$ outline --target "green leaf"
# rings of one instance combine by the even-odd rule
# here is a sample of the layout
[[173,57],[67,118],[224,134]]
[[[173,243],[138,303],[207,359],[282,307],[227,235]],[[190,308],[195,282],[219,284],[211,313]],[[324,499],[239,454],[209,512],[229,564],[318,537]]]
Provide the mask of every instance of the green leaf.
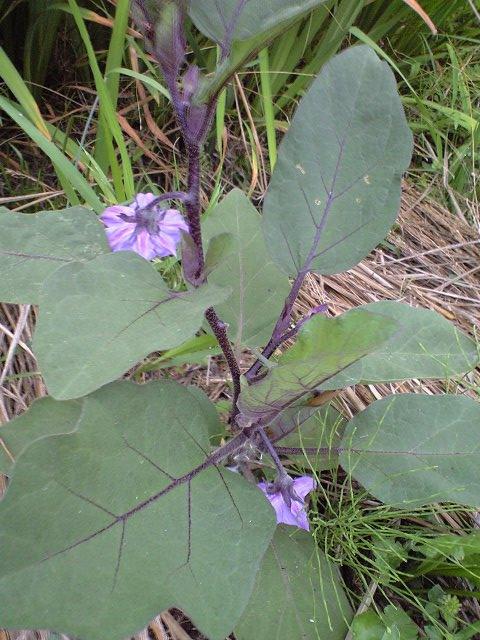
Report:
[[41,286],[47,277],[62,265],[79,261],[88,261],[101,254],[109,253],[110,250],[103,227],[94,213],[83,207],[74,207],[65,210],[34,214],[12,213],[4,208],[0,209],[0,300],[11,303],[38,303]]
[[353,640],[377,640],[381,639],[385,630],[385,626],[379,616],[373,611],[373,610],[369,610],[356,616],[353,621],[351,629]]
[[406,304],[390,301],[382,301],[361,306],[361,310],[378,313],[396,320],[399,326],[398,331],[393,338],[385,343],[374,353],[366,356],[327,382],[322,389],[337,389],[359,383],[372,384],[379,382],[391,382],[414,378],[427,379],[443,379],[464,374],[474,368],[480,360],[479,350],[475,342],[440,315],[432,311],[419,308],[413,308]]
[[217,94],[232,75],[270,41],[285,31],[296,21],[306,16],[315,8],[323,4],[328,0],[298,0],[294,2],[289,0],[232,0],[202,0],[202,2],[192,2],[188,12],[198,29],[208,37],[222,46],[228,54],[211,78],[207,80],[199,97],[199,101],[206,102],[213,95]]
[[35,401],[28,411],[0,428],[0,472],[9,476],[15,460],[22,452],[28,446],[37,439],[51,435],[68,433],[75,430],[81,415],[82,402],[78,400],[60,403],[50,398],[42,398]]
[[241,190],[235,189],[208,215],[203,226],[205,237],[211,244],[219,234],[229,234],[233,239],[229,256],[223,259],[219,269],[213,270],[209,276],[209,282],[219,286],[230,286],[233,292],[226,302],[216,307],[218,314],[229,326],[229,336],[236,346],[261,346],[269,339],[275,321],[281,313],[285,299],[290,289],[288,278],[280,272],[276,265],[269,259],[261,231],[261,217]]
[[260,491],[241,477],[221,467],[203,468],[209,445],[209,414],[190,391],[174,382],[153,382],[144,386],[126,382],[112,384],[85,399],[80,423],[75,433],[36,440],[20,457],[0,509],[0,600],[0,628],[47,628],[90,640],[122,640],[142,628],[159,612],[173,606],[181,608],[210,640],[224,640],[239,619],[249,599],[260,562],[274,532],[275,522],[274,512]]
[[476,507],[480,506],[480,404],[469,397],[448,395],[436,396],[404,394],[391,396],[375,402],[348,423],[341,447],[340,464],[373,495],[385,503],[407,508],[435,502],[453,502]]
[[209,285],[187,292],[173,292],[169,290],[154,266],[135,253],[117,252],[99,257],[87,263],[74,263],[58,269],[45,283],[40,302],[41,311],[33,343],[39,366],[51,395],[57,399],[68,399],[82,396],[119,377],[135,364],[154,351],[175,347],[194,335],[202,323],[204,310],[226,298],[230,291]]
[[154,371],[165,368],[173,367],[188,363],[201,363],[211,356],[221,354],[216,338],[211,335],[201,334],[190,339],[184,342],[179,346],[164,352],[158,357],[141,365],[135,372],[136,376],[146,372]]
[[419,631],[417,626],[401,608],[389,604],[385,609],[381,617],[371,609],[355,617],[352,626],[352,630],[353,640],[417,640]]
[[386,627],[386,632],[383,640],[390,640],[389,629],[396,627],[398,630],[398,636],[399,640],[417,640],[419,632],[418,626],[413,622],[405,611],[401,607],[397,607],[393,605],[389,605],[384,609],[383,616],[383,620]]
[[220,266],[237,247],[238,246],[238,242],[231,233],[221,233],[212,237],[208,244],[208,248],[205,257],[205,274],[209,275]]
[[269,640],[276,638],[311,640],[325,639],[332,640],[344,640],[352,614],[342,586],[336,567],[330,563],[315,545],[310,535],[305,532],[294,532],[286,526],[279,526],[265,556],[256,580],[254,592],[240,622],[235,629],[235,635],[238,640]]
[[293,276],[300,272],[314,271],[321,274],[337,273],[353,267],[384,238],[395,220],[399,208],[401,176],[411,162],[412,138],[397,91],[395,77],[386,63],[381,61],[367,46],[356,46],[334,57],[326,64],[302,101],[279,150],[278,159],[264,205],[264,232],[268,248],[273,258],[286,273]]
[[[306,405],[292,407],[285,410],[268,426],[268,431],[280,448],[285,447],[298,449],[298,453],[292,453],[288,454],[290,460],[294,461],[297,465],[314,469],[318,471],[331,468],[338,464],[337,450],[342,437],[346,421],[338,411],[330,405],[319,408]],[[281,433],[288,433],[284,438]]]
[[222,0],[222,4],[216,0],[202,0],[202,2],[192,2],[189,13],[197,28],[205,35],[218,43],[223,43],[228,37],[226,31],[231,26],[231,40],[246,40],[257,36],[268,37],[268,33],[276,28],[280,24],[284,25],[307,14],[316,7],[323,4],[325,0],[267,0]]
[[480,530],[466,535],[453,535],[448,534],[437,536],[428,540],[424,544],[416,545],[414,551],[426,557],[415,567],[414,574],[420,576],[424,575],[453,576],[467,579],[478,587],[480,583]]
[[328,318],[320,314],[313,317],[304,324],[294,345],[280,356],[278,361],[259,382],[253,384],[243,390],[239,399],[239,407],[246,416],[267,421],[275,416],[281,410],[309,393],[323,382],[368,353],[376,349],[391,336],[397,324],[389,318],[367,312],[354,310],[335,318]]

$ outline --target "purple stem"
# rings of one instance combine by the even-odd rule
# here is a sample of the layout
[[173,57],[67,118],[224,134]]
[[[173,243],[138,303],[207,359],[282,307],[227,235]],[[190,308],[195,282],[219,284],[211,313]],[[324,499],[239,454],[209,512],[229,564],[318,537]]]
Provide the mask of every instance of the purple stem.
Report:
[[200,217],[201,212],[200,193],[200,180],[201,176],[200,159],[200,150],[199,146],[187,144],[188,162],[188,192],[189,196],[186,205],[186,211],[189,224],[190,235],[196,248],[195,280],[199,283],[203,281],[204,260],[202,236]]
[[240,369],[229,340],[225,323],[222,322],[212,307],[205,312],[205,316],[220,346],[228,364],[232,378],[233,386],[233,394],[231,418],[232,423],[239,412],[237,402],[241,390],[240,383]]
[[265,448],[271,457],[280,476],[286,476],[287,473],[278,455],[276,448],[272,444],[269,438],[263,428],[259,428],[257,432],[265,447]]
[[[303,269],[298,274],[293,284],[290,292],[285,301],[283,309],[279,318],[273,330],[272,335],[268,343],[262,352],[262,356],[269,358],[283,341],[283,337],[289,327],[291,315],[294,304],[302,285],[307,272],[308,271]],[[248,382],[252,382],[255,377],[258,373],[262,366],[262,362],[258,359],[247,372],[245,376]]]
[[163,201],[170,200],[178,200],[183,203],[187,202],[189,198],[189,194],[185,192],[181,191],[174,191],[172,192],[167,192],[158,196],[150,203],[149,203],[148,207],[152,207],[158,204]]
[[[177,120],[180,127],[187,151],[188,161],[188,193],[184,201],[189,227],[190,235],[196,250],[194,269],[194,279],[198,286],[205,281],[204,268],[204,257],[201,226],[201,204],[200,199],[201,177],[200,150],[210,127],[216,109],[216,98],[212,100],[207,106],[204,118],[196,139],[194,140],[189,129],[188,114],[188,107],[178,87],[177,81],[167,69],[162,69],[168,86]],[[226,325],[219,318],[213,308],[209,308],[204,314],[217,340],[227,362],[231,374],[233,385],[233,395],[231,421],[238,415],[237,401],[240,393],[240,369],[229,340]]]

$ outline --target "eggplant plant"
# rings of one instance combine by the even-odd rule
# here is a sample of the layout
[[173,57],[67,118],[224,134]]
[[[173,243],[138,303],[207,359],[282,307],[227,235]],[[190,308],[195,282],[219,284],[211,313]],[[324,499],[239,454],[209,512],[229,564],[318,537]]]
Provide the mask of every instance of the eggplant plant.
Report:
[[[402,177],[411,159],[412,140],[390,68],[366,46],[354,46],[329,60],[302,100],[281,145],[261,216],[243,192],[235,188],[204,218],[200,198],[202,149],[211,127],[219,93],[235,72],[270,41],[324,0],[133,0],[133,16],[165,78],[183,141],[189,176],[185,191],[137,194],[134,201],[107,207],[100,217],[83,206],[29,215],[0,210],[0,300],[40,306],[32,348],[50,394],[0,430],[0,471],[10,479],[0,507],[0,626],[9,629],[44,628],[86,640],[123,639],[143,628],[156,614],[173,606],[182,609],[209,640],[222,640],[233,632],[238,640],[282,638],[342,640],[354,616],[337,571],[313,542],[309,529],[308,506],[321,479],[319,459],[340,467],[379,501],[405,509],[434,501],[480,506],[480,406],[468,397],[449,395],[395,394],[375,402],[348,422],[332,405],[317,407],[312,400],[317,393],[360,384],[457,377],[475,368],[479,359],[475,343],[440,315],[393,301],[371,303],[331,318],[322,305],[294,323],[292,309],[307,274],[331,275],[352,268],[384,238],[398,215]],[[140,384],[120,378],[152,353],[172,349],[208,334],[217,342],[231,374],[231,410],[228,426],[222,425],[215,407],[200,389],[166,379]],[[207,77],[186,52],[185,19],[218,44],[221,53],[216,71]],[[185,285],[171,291],[158,270],[158,260],[179,253]],[[284,462],[304,455],[304,476],[288,473]],[[251,367],[242,371],[238,354],[251,353]]]

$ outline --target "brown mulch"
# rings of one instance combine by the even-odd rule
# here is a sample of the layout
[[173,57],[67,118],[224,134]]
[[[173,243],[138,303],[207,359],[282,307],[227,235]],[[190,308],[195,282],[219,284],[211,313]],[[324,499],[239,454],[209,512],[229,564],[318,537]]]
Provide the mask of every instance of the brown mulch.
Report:
[[[311,308],[325,302],[331,313],[336,315],[358,305],[386,299],[397,300],[434,310],[477,339],[480,333],[480,214],[471,226],[407,184],[404,189],[398,226],[389,234],[388,242],[376,250],[356,267],[339,275],[324,277],[309,275],[297,302],[296,313],[302,315]],[[30,348],[35,311],[26,306],[20,307],[2,304],[0,308],[0,356],[6,363],[0,371],[0,425],[24,412],[34,399],[45,395],[46,391],[41,378],[36,372],[36,363]],[[480,389],[480,373],[478,369],[452,384],[441,381],[423,382],[416,380],[406,382],[348,389],[339,396],[346,415],[352,415],[376,399],[392,393],[413,391],[431,394],[449,392],[466,394],[478,398],[474,388]],[[151,623],[150,630],[137,635],[135,640],[145,640],[150,637],[159,640],[189,640],[193,637],[178,612],[165,612]],[[221,362],[212,361],[211,366],[192,369],[188,376],[191,381],[205,388],[214,401],[229,394],[224,367]],[[50,636],[41,632],[8,633],[0,631],[0,640],[45,640]],[[0,494],[4,485],[0,475]]]

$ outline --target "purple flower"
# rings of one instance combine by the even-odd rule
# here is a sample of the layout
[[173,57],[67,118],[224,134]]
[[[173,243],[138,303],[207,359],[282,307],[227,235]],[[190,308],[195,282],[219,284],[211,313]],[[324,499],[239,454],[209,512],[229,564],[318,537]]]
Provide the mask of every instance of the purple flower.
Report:
[[103,212],[100,218],[105,225],[107,237],[112,251],[134,251],[148,260],[158,257],[163,257],[176,254],[176,249],[181,237],[181,231],[188,231],[188,225],[179,211],[174,209],[162,209],[159,204],[154,203],[156,196],[151,193],[137,195],[133,203],[129,205],[117,205],[109,207]]
[[293,479],[286,475],[282,478],[278,478],[274,483],[259,482],[257,485],[267,497],[275,510],[278,524],[283,523],[290,525],[296,526],[309,531],[309,524],[306,512],[306,496],[316,488],[316,481],[312,478],[308,476],[303,476]]

